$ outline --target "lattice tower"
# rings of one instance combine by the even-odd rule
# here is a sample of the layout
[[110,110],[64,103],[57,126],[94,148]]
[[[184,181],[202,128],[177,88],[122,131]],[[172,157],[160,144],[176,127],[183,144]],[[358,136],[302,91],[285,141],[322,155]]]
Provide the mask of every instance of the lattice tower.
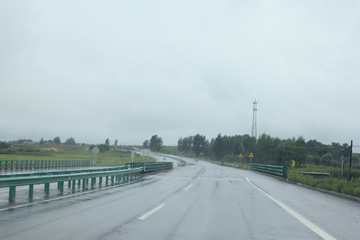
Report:
[[256,98],[254,102],[253,100],[253,115],[252,128],[252,132],[251,136],[257,138],[257,103],[259,102],[256,102]]

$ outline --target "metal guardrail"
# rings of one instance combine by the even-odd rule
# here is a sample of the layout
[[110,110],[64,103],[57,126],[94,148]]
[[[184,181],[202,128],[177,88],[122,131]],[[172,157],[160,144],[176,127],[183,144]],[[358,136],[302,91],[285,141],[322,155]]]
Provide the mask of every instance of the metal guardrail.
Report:
[[18,173],[4,175],[0,175],[0,179],[5,178],[18,177],[37,176],[42,176],[46,175],[47,176],[65,174],[79,173],[96,172],[108,171],[123,170],[128,168],[124,166],[125,167],[102,168],[104,169],[94,169],[74,170],[64,170],[60,171],[42,172],[30,172],[22,173],[18,174]]
[[171,162],[147,162],[143,163],[139,162],[131,162],[133,163],[128,163],[124,166],[131,168],[131,169],[134,168],[143,167],[145,173],[146,172],[159,171],[173,168],[173,163]]
[[[170,158],[174,159],[175,160],[180,162],[179,166],[186,166],[187,164],[188,163],[184,160],[180,159],[181,158],[171,156]],[[167,156],[165,155],[164,155],[162,156]]]
[[106,184],[108,184],[108,177],[110,177],[112,183],[115,180],[119,182],[130,182],[133,178],[137,179],[143,171],[143,167],[129,169],[122,167],[115,169],[102,169],[83,171],[75,172],[77,171],[63,172],[49,172],[45,174],[44,173],[28,174],[28,176],[24,176],[24,174],[20,174],[20,176],[14,175],[7,175],[0,178],[0,188],[5,187],[9,187],[9,201],[14,201],[15,194],[16,190],[16,186],[20,186],[29,185],[29,198],[33,198],[33,184],[44,184],[45,189],[45,193],[48,195],[50,192],[50,183],[58,182],[58,187],[62,193],[64,189],[64,182],[68,180],[68,185],[69,189],[72,185],[72,189],[75,190],[76,180],[78,180],[78,185],[80,185],[82,181],[84,191],[88,182],[89,178],[91,178],[91,186],[94,186],[96,182],[96,178],[99,178],[99,184],[102,184],[102,178],[105,177]]
[[171,162],[149,162],[144,164],[144,172],[160,171],[161,170],[172,169],[173,167],[173,163]]
[[89,160],[0,160],[0,171],[11,171],[22,170],[43,169],[53,169],[70,168],[85,167],[89,167],[91,161]]
[[288,177],[287,172],[287,167],[283,166],[272,165],[254,164],[250,164],[250,169],[252,170],[259,171],[267,173],[274,175],[280,176],[286,178]]
[[213,163],[221,165],[230,166],[234,167],[234,164],[229,163],[225,163],[224,161],[223,165],[221,162],[216,161],[212,161],[212,163]]

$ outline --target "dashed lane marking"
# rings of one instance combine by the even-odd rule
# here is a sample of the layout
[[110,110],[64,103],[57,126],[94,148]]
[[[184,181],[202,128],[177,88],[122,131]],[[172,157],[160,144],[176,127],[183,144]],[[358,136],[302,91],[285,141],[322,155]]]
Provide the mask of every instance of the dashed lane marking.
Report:
[[189,185],[188,187],[184,189],[185,191],[192,187],[192,185]]
[[159,210],[167,204],[162,204],[160,205],[154,209],[145,214],[138,219],[143,220],[144,220],[148,217],[154,213]]

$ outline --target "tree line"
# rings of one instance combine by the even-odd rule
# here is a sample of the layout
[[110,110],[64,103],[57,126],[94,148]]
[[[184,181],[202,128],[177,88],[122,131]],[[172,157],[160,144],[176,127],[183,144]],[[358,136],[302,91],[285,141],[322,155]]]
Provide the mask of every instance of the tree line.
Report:
[[[340,164],[341,157],[344,157],[345,162],[349,161],[350,148],[347,143],[342,144],[333,142],[329,145],[324,144],[315,140],[311,140],[307,141],[301,136],[297,138],[282,139],[271,137],[269,134],[263,133],[258,138],[252,137],[247,134],[230,136],[218,134],[216,138],[212,138],[209,142],[204,135],[196,134],[195,136],[181,137],[178,141],[178,151],[185,153],[192,153],[198,156],[204,156],[212,158],[210,159],[223,160],[229,162],[234,162],[239,161],[239,155],[242,154],[244,161],[249,160],[248,156],[251,152],[254,156],[252,163],[269,164],[289,166],[295,161],[296,166],[301,166],[305,164],[309,164],[331,166],[336,166]],[[358,161],[355,155],[354,163]]]

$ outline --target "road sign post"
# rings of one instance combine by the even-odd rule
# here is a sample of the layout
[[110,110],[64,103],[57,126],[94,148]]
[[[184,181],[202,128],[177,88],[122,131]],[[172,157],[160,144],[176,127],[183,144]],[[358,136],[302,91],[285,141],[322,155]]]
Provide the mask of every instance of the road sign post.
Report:
[[135,155],[134,151],[131,151],[131,155],[132,163],[134,161]]
[[98,147],[94,147],[93,150],[92,150],[95,155],[95,161],[92,163],[95,164],[96,162],[96,157],[99,152],[99,148]]
[[241,169],[241,161],[243,156],[242,155],[241,153],[239,156],[240,160],[240,164],[239,166]]
[[254,156],[251,152],[249,156],[250,160],[250,165],[252,163],[252,159]]

